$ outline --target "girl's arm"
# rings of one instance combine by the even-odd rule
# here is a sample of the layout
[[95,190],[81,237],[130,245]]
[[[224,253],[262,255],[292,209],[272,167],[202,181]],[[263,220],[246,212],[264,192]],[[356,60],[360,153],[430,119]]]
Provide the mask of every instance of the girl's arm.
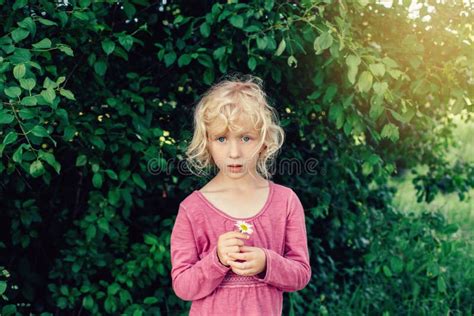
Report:
[[172,271],[171,269],[172,285],[173,289],[176,295],[183,300],[189,301],[201,299],[212,293],[221,282],[230,268],[221,264],[217,256],[217,246],[214,246],[209,253],[200,260],[197,249],[193,233],[193,228],[189,219],[185,208],[181,204],[179,209],[171,235],[170,244]]
[[285,292],[291,292],[303,289],[309,282],[311,278],[311,269],[308,249],[304,210],[302,205],[297,195],[291,190],[290,203],[290,209],[287,221],[287,226],[285,234],[285,251],[283,256],[270,249],[262,248],[266,256],[266,271],[253,277],[258,280],[267,283],[280,289]]

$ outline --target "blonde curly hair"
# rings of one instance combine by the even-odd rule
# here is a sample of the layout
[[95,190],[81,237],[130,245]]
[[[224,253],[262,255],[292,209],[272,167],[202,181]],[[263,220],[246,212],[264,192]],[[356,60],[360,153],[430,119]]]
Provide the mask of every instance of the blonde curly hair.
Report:
[[264,147],[259,156],[257,163],[257,172],[266,179],[273,177],[269,171],[280,150],[285,138],[284,130],[279,124],[278,114],[274,108],[270,106],[262,86],[263,80],[253,75],[232,74],[226,76],[219,82],[213,85],[209,90],[205,92],[195,108],[194,115],[194,132],[193,137],[186,150],[186,159],[191,172],[199,176],[209,175],[211,168],[216,166],[207,148],[209,139],[209,127],[217,122],[223,122],[222,130],[239,130],[237,123],[243,114],[260,134],[260,143],[258,147]]

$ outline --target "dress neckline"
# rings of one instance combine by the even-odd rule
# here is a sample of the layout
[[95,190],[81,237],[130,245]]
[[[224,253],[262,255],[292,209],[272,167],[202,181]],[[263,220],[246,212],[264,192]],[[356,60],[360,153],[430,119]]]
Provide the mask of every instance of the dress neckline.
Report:
[[200,199],[204,201],[211,209],[215,211],[219,214],[229,219],[234,220],[250,221],[258,217],[265,212],[265,211],[268,207],[272,198],[274,190],[274,185],[273,181],[267,179],[269,190],[266,201],[262,208],[254,215],[253,216],[244,218],[240,217],[235,217],[230,215],[222,210],[218,208],[213,204],[205,197],[203,193],[198,190],[194,191]]

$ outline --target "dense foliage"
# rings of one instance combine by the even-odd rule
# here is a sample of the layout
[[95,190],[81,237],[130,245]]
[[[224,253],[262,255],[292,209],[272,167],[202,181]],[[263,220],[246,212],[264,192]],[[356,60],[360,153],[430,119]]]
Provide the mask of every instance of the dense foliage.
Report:
[[0,265],[6,268],[0,276],[2,314],[72,312],[88,311],[94,314],[174,314],[186,311],[190,304],[177,298],[171,289],[169,239],[179,201],[207,180],[191,176],[179,168],[192,128],[191,111],[202,92],[226,73],[237,71],[261,76],[288,136],[279,160],[294,159],[300,162],[317,161],[316,168],[299,172],[275,172],[274,181],[294,188],[306,209],[313,279],[305,290],[285,295],[285,314],[390,313],[472,313],[474,283],[446,260],[454,255],[449,242],[457,228],[432,213],[418,218],[403,216],[390,206],[394,190],[386,185],[388,177],[418,164],[428,164],[431,172],[415,179],[420,200],[431,201],[438,192],[457,192],[462,200],[474,183],[474,166],[460,160],[454,166],[445,160],[445,150],[455,136],[451,132],[451,113],[464,113],[464,119],[472,119],[473,97],[472,10],[461,2],[419,7],[419,18],[409,18],[408,3],[387,7],[367,1],[292,1],[252,0],[245,3],[190,1],[92,1],[0,0],[1,29],[0,34]]

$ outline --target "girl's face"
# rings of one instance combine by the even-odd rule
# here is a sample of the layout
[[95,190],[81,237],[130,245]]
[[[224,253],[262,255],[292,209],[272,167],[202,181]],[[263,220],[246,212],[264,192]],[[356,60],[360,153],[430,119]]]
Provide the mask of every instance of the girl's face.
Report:
[[254,128],[249,120],[240,119],[237,123],[237,127],[242,128],[237,133],[228,129],[219,133],[219,125],[215,124],[208,127],[208,149],[215,163],[223,175],[233,178],[239,178],[249,174],[256,175],[256,167],[260,152],[262,148],[258,146],[261,139],[259,131]]

